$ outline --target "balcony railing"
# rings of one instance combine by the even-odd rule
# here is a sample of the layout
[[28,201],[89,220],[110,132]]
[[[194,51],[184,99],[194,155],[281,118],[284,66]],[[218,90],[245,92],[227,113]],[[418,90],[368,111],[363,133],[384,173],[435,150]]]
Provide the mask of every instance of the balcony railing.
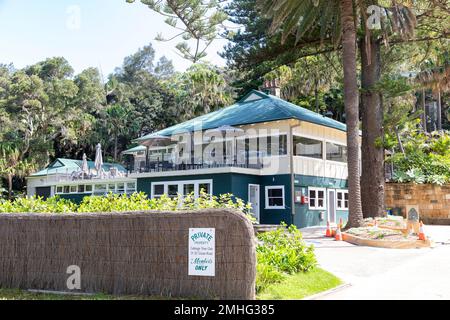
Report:
[[82,181],[91,182],[95,183],[98,180],[103,180],[127,178],[129,176],[129,172],[123,173],[125,172],[116,173],[106,172],[101,175],[89,174],[85,174],[77,172],[71,173],[58,173],[44,177],[40,180],[44,180],[42,182],[49,184],[49,183],[72,182]]
[[147,166],[142,167],[132,171],[132,173],[141,173],[158,172],[177,171],[198,170],[203,169],[224,168],[231,167],[236,168],[259,169],[265,168],[263,167],[265,166],[261,163],[252,164],[254,163],[247,163],[241,164],[236,162],[232,163],[219,163],[209,164],[205,163],[193,164],[174,164],[171,162],[166,161],[164,162],[157,162],[151,163]]

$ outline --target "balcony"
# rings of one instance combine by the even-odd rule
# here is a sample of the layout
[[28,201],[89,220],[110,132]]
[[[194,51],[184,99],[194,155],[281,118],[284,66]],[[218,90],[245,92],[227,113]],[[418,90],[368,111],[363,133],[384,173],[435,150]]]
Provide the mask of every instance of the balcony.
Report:
[[148,166],[143,166],[136,170],[132,170],[131,173],[139,173],[162,172],[180,171],[195,170],[205,169],[224,168],[234,168],[257,169],[263,169],[264,167],[263,163],[238,163],[236,160],[232,163],[216,163],[210,164],[204,163],[182,164],[175,164],[168,161],[162,162],[150,162]]

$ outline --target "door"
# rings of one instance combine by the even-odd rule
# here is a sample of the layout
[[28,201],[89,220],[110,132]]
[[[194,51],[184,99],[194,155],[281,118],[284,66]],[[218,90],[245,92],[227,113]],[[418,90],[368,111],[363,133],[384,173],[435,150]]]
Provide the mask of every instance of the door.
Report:
[[252,212],[253,214],[256,218],[259,223],[260,221],[260,186],[255,184],[249,184],[248,195],[248,202],[250,202],[252,207]]
[[328,219],[330,222],[331,223],[336,223],[336,190],[329,189],[328,192]]

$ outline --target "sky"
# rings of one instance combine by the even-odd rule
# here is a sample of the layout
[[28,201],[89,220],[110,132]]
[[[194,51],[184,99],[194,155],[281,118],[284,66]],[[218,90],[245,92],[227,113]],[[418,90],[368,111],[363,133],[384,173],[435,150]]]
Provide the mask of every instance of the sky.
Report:
[[[157,59],[163,55],[173,61],[174,66],[177,71],[184,71],[191,63],[177,55],[175,48],[178,39],[168,42],[159,42],[154,39],[160,31],[164,37],[169,38],[177,32],[164,23],[164,18],[151,10],[137,0],[134,4],[129,4],[124,0],[0,0],[0,63],[13,63],[16,68],[22,68],[50,57],[61,56],[65,57],[77,73],[89,67],[98,67],[106,77],[122,64],[124,58],[151,42],[156,52]],[[225,61],[217,54],[225,44],[225,40],[216,40],[208,50],[207,60],[217,65],[224,65]]]

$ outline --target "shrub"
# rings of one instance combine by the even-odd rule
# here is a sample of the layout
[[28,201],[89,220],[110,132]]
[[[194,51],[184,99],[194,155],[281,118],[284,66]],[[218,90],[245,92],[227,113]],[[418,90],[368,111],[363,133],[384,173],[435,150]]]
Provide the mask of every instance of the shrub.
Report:
[[41,198],[33,197],[31,198],[18,198],[15,200],[0,200],[0,213],[64,213],[75,212],[77,206],[69,200],[61,199],[57,197],[51,198],[44,200]]
[[281,272],[274,267],[273,266],[261,263],[257,264],[256,272],[257,270],[256,279],[256,292],[258,293],[262,291],[267,288],[271,284],[280,282],[285,279],[285,274]]
[[131,195],[120,195],[110,193],[104,196],[88,196],[83,199],[81,203],[77,205],[69,200],[53,197],[46,200],[37,197],[25,198],[20,198],[11,201],[7,200],[0,200],[0,213],[98,213],[103,212],[108,213],[112,212],[137,211],[179,211],[212,208],[227,208],[242,211],[254,224],[256,220],[250,213],[251,205],[247,204],[241,199],[235,197],[231,194],[225,194],[218,196],[212,196],[201,191],[200,197],[195,199],[194,194],[172,198],[165,195],[156,199],[149,199],[145,193],[135,193]]
[[264,288],[271,283],[280,281],[279,274],[291,274],[299,272],[305,272],[309,271],[315,267],[317,263],[313,246],[307,246],[303,240],[301,232],[293,225],[286,228],[286,224],[282,224],[282,226],[276,230],[259,234],[258,237],[259,243],[256,247],[258,267],[258,272],[262,272],[257,277],[257,288]]
[[446,133],[435,133],[428,135],[414,130],[404,137],[404,146],[405,154],[399,152],[394,154],[387,159],[387,163],[393,163],[395,172],[393,177],[393,181],[401,183],[408,182],[419,183],[417,184],[428,183],[442,185],[450,182],[450,134]]

